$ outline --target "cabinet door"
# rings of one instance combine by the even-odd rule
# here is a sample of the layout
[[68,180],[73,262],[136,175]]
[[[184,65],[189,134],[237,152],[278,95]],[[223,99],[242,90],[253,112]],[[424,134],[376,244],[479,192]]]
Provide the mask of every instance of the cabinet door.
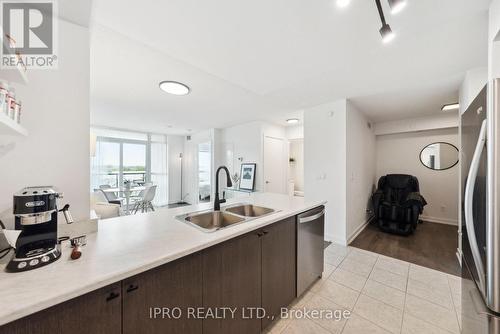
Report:
[[[201,258],[200,254],[195,254],[180,259],[123,281],[123,334],[146,333],[151,334],[160,333],[178,334],[202,333],[202,321],[188,316],[188,309],[202,306],[202,285]],[[155,316],[155,310],[161,309],[162,313]]]
[[117,283],[103,288],[47,309],[13,322],[0,327],[0,334],[64,334],[68,333],[75,334],[121,334],[121,284]]
[[[261,320],[254,315],[249,314],[250,308],[261,307],[261,232],[253,232],[213,247],[203,252],[203,301],[204,307],[219,311],[219,315],[225,317],[221,319],[212,319],[208,318],[203,321],[203,334],[212,333],[216,334],[223,333],[237,334],[252,333],[260,333],[261,327]],[[234,317],[227,310],[222,308],[230,308],[235,310]],[[226,314],[221,314],[222,310],[226,310]]]
[[266,311],[266,317],[262,319],[262,327],[263,329],[272,322],[273,317],[278,318],[282,307],[288,306],[296,297],[296,235],[295,216],[287,219],[264,228],[262,240],[262,306]]

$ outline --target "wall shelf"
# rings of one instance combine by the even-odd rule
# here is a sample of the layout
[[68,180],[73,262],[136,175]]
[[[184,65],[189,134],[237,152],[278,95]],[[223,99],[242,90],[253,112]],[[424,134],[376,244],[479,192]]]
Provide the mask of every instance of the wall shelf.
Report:
[[0,135],[22,136],[26,136],[28,135],[28,131],[23,127],[19,124],[10,118],[6,115],[2,113],[1,115],[0,113]]
[[[9,82],[19,83],[23,84],[27,84],[28,80],[26,70],[23,66],[18,64],[18,66],[14,69],[1,69],[0,72],[0,79]],[[2,43],[1,47],[3,47],[3,45],[8,46],[8,41],[3,32],[3,30],[0,26],[0,31]]]

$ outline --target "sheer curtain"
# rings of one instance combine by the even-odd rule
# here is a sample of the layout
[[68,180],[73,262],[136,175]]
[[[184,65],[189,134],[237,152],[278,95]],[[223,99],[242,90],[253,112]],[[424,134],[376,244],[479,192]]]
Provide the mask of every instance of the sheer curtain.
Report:
[[167,137],[164,135],[151,135],[150,139],[151,161],[150,167],[151,173],[151,182],[157,186],[155,199],[152,203],[156,206],[163,206],[168,204],[168,192],[167,157]]

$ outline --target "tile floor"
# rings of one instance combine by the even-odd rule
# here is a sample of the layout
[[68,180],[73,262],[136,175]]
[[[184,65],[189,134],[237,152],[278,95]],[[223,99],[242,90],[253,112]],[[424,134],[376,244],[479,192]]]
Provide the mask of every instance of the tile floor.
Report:
[[341,320],[327,319],[279,319],[266,331],[270,334],[280,333],[285,334],[299,333],[304,334],[338,333],[349,334],[381,333],[425,334],[436,333],[459,333],[460,287],[460,278],[455,276],[371,252],[352,247],[347,247],[331,244],[325,250],[325,270],[322,278],[290,307],[296,310],[315,310],[350,311],[350,316]]

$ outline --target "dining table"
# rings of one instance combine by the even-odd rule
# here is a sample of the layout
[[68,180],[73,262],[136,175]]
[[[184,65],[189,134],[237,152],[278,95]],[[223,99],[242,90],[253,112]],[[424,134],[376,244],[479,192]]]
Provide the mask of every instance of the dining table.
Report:
[[109,193],[122,194],[125,198],[126,204],[125,209],[125,213],[126,215],[130,215],[130,210],[129,208],[131,195],[135,192],[139,192],[147,189],[147,187],[145,186],[131,186],[129,187],[125,186],[121,186],[119,187],[115,187],[100,189],[104,192]]

